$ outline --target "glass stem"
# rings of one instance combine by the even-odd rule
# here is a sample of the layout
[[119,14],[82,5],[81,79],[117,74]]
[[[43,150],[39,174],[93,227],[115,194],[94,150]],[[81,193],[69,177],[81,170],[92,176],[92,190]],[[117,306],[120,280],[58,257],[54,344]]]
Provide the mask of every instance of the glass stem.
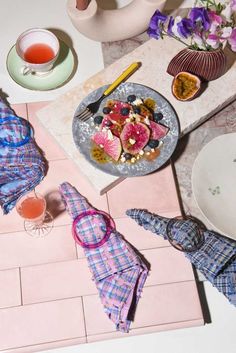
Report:
[[37,193],[36,194],[35,187],[33,190],[35,198],[39,199],[38,198]]

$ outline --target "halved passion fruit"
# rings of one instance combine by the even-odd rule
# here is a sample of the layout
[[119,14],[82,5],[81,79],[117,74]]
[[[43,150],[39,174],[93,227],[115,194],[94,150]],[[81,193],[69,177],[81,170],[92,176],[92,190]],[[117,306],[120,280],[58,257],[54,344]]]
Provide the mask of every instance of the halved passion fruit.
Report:
[[198,76],[192,74],[188,72],[179,72],[174,78],[172,84],[172,92],[175,97],[179,100],[182,101],[186,101],[191,100],[196,97],[197,93],[198,94],[201,87],[201,81]]

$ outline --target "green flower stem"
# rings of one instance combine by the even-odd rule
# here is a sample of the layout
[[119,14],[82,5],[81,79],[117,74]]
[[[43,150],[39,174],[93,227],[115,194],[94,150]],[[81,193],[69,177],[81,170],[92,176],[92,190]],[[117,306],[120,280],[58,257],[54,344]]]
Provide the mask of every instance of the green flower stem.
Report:
[[214,6],[216,9],[217,5],[216,3],[215,0],[210,1],[212,0],[200,0],[201,3],[207,7],[205,8],[209,8],[210,6]]
[[164,31],[163,30],[163,34],[172,38],[176,39],[177,40],[186,46],[189,47],[189,46],[190,45],[185,42],[181,40],[181,39],[174,35],[168,33]]

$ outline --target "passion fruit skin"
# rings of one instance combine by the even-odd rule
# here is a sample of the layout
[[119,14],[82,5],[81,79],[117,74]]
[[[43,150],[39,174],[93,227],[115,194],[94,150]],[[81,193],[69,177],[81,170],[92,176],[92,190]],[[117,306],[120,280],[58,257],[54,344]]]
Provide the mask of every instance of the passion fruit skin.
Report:
[[172,93],[175,97],[177,99],[181,101],[189,101],[194,99],[199,93],[201,86],[201,81],[199,77],[188,72],[179,72],[174,78],[172,82]]

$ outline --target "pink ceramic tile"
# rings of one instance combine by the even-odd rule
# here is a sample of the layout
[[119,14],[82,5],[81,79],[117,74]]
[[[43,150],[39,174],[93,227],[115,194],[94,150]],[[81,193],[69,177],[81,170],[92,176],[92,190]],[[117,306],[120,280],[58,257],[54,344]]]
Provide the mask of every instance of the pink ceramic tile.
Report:
[[115,219],[116,229],[123,235],[126,240],[132,244],[135,248],[140,250],[143,249],[147,249],[161,247],[165,247],[170,246],[168,241],[164,240],[161,236],[157,236],[151,232],[146,230],[142,227],[138,225],[135,221],[129,218],[117,218],[119,219]]
[[78,244],[76,244],[77,254],[77,258],[80,259],[84,258],[85,256],[83,248]]
[[18,231],[23,231],[24,229],[24,225],[23,220],[17,213],[15,209],[12,209],[9,214],[5,215],[0,214],[0,235],[1,233],[5,234]]
[[[112,332],[116,331],[115,326],[104,312],[102,304],[98,295],[90,295],[88,296],[84,296],[83,298],[85,321],[87,336],[104,333],[108,332]],[[96,315],[93,314],[96,313]]]
[[150,270],[150,274],[147,279],[145,286],[146,286],[176,282],[181,282],[190,280],[194,280],[194,277],[191,264],[186,258],[182,252],[178,251],[171,247],[166,248],[152,249],[142,251],[143,257],[151,264]]
[[20,104],[17,104],[11,105],[11,107],[19,117],[22,117],[26,119],[28,118],[27,111],[27,105],[24,103]]
[[15,269],[4,270],[0,271],[0,308],[15,306],[21,305],[21,293],[20,284],[19,269],[17,268]]
[[46,301],[79,296],[86,294],[96,294],[97,292],[96,286],[92,280],[92,275],[88,268],[86,259],[74,261],[58,262],[56,263],[30,267],[21,268],[22,293],[23,303],[26,304]]
[[136,328],[160,324],[174,323],[179,321],[196,320],[202,318],[202,312],[197,291],[195,281],[187,281],[189,282],[174,283],[157,286],[152,286],[144,288],[143,294],[136,312],[135,321],[132,328]]
[[[35,139],[40,148],[44,151],[46,159],[49,160],[65,159],[67,157],[66,156],[62,149],[56,142],[49,132],[47,132],[45,128],[41,125],[36,116],[36,111],[44,107],[50,103],[48,102],[36,102],[34,103],[28,103],[27,105],[28,113],[28,117],[30,122],[34,128],[35,132]],[[55,124],[56,122],[56,116],[55,118]]]
[[159,324],[157,325],[131,329],[129,333],[125,334],[120,332],[112,332],[95,335],[88,336],[87,341],[88,342],[94,342],[104,340],[109,340],[115,338],[124,338],[136,335],[141,335],[163,331],[179,329],[182,328],[200,326],[204,324],[204,322],[202,318],[198,319],[185,321],[183,321],[173,323],[163,324]]
[[[97,293],[96,288],[92,280],[92,276],[88,268],[87,262],[86,258],[75,261],[61,262],[30,267],[21,268],[22,291],[23,301],[24,304],[53,300]],[[151,264],[151,271],[146,284],[151,285],[183,281],[189,280],[193,280],[193,275],[191,266],[182,253],[180,253],[171,248],[163,248],[161,249],[154,249],[143,251],[142,253],[147,261]],[[173,271],[173,262],[175,265],[175,271]]]
[[76,250],[69,226],[63,226],[59,227],[54,227],[52,231],[44,238],[34,238],[25,232],[19,232],[0,235],[0,269],[5,269],[23,266],[28,266],[38,264],[60,261],[72,260],[76,259]]
[[[196,288],[196,283],[193,281],[186,282],[167,284],[145,287],[141,298],[138,304],[135,316],[135,320],[132,324],[131,329],[136,328],[134,329],[159,325],[172,324],[185,321],[185,322],[189,321],[202,320],[202,313]],[[87,296],[83,298],[85,314],[86,326],[88,336],[114,332],[115,328],[104,312],[98,296]],[[95,311],[97,315],[93,315]],[[124,337],[128,335],[123,335]]]
[[85,336],[85,332],[83,314],[82,303],[80,298],[72,298],[74,299],[61,300],[50,302],[11,308],[9,309],[0,309],[0,316],[1,328],[0,333],[0,350],[32,345],[56,341],[76,338]]
[[171,212],[179,212],[179,206],[174,179],[172,171],[171,165],[168,166],[153,174],[141,177],[132,178],[128,178],[111,190],[107,192],[109,208],[112,216],[116,218],[125,217],[125,211],[130,208],[138,208],[147,209],[152,212],[158,213]]
[[[46,195],[53,201],[55,191],[58,192],[58,188],[61,183],[65,181],[70,183],[77,188],[77,190],[83,194],[93,206],[99,209],[106,211],[108,210],[107,206],[107,202],[106,195],[100,196],[93,188],[85,178],[81,173],[80,175],[79,169],[75,166],[73,162],[69,160],[60,160],[56,161],[51,161],[49,164],[49,169],[48,173],[37,189],[41,194]],[[56,225],[63,224],[71,224],[71,220],[67,212],[63,212],[55,221]]]
[[87,342],[87,341],[86,337],[80,337],[82,338],[68,339],[64,340],[60,340],[52,342],[43,343],[38,345],[38,344],[31,346],[26,346],[17,348],[9,349],[8,348],[7,353],[28,353],[39,352],[53,349],[66,347],[74,345],[82,344]]

